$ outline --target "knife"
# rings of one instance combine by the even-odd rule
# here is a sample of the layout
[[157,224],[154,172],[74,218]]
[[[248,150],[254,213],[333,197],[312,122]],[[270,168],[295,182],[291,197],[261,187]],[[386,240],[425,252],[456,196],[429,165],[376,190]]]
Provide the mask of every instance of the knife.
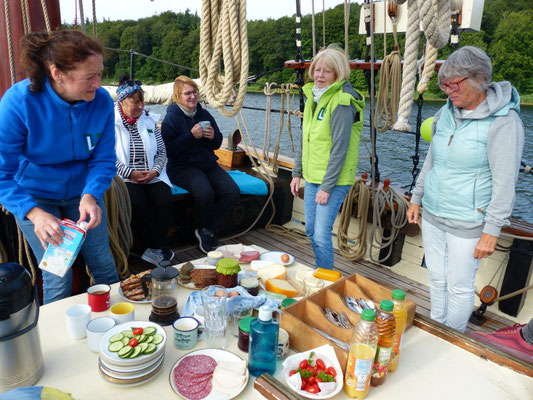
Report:
[[350,345],[347,343],[335,338],[320,330],[316,328],[311,328],[315,331],[324,337],[333,342],[338,346],[344,350],[347,351],[351,350],[350,349]]

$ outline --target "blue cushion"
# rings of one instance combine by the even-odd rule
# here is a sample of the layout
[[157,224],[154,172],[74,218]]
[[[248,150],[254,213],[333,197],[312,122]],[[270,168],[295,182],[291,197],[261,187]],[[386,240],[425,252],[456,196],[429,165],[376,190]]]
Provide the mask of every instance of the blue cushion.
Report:
[[[233,170],[228,172],[228,173],[232,178],[238,186],[241,194],[256,195],[268,195],[268,189],[267,185],[264,181],[260,179],[247,174],[241,171]],[[189,192],[182,188],[175,185],[173,185],[172,190],[172,194],[184,194]]]

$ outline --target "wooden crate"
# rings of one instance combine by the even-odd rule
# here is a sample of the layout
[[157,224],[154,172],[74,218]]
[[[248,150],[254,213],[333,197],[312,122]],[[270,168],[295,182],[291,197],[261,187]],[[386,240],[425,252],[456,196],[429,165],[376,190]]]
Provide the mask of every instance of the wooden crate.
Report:
[[230,150],[226,148],[220,148],[214,151],[217,157],[219,158],[218,163],[230,167],[238,167],[242,166],[244,159],[245,153],[242,149],[238,148],[235,150]]
[[[340,364],[344,372],[346,366],[348,353],[344,350],[312,329],[316,328],[340,340],[349,344],[352,336],[352,330],[338,327],[331,323],[322,313],[322,309],[326,307],[336,311],[345,313],[353,326],[361,319],[360,315],[354,312],[345,305],[343,298],[347,296],[358,298],[371,299],[378,308],[381,300],[392,298],[392,291],[363,276],[353,274],[340,280],[316,293],[305,298],[283,309],[283,315],[281,327],[289,333],[290,339],[290,346],[299,351],[305,351],[328,343],[334,348]],[[406,330],[413,326],[416,304],[406,299],[407,315]]]

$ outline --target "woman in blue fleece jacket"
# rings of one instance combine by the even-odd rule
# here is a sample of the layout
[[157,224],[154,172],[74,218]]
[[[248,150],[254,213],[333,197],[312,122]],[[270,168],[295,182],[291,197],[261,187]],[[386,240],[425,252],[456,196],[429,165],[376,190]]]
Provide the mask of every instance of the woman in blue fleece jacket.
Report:
[[[99,43],[79,32],[73,31],[58,31],[50,33],[34,33],[26,35],[21,41],[21,64],[29,78],[15,84],[5,93],[0,102],[0,201],[15,217],[39,262],[48,244],[56,245],[62,242],[63,232],[59,224],[63,217],[77,222],[88,221],[86,239],[81,251],[96,283],[112,283],[118,281],[113,258],[110,252],[103,196],[116,172],[113,101],[107,92],[99,86],[103,67],[103,49]],[[71,270],[62,278],[42,270],[44,304],[70,296],[72,276]]]
[[[221,245],[215,236],[221,228],[233,206],[238,200],[240,196],[239,188],[227,172],[222,169],[217,163],[218,158],[213,152],[221,146],[222,140],[222,135],[213,116],[198,103],[199,90],[197,85],[190,77],[180,76],[174,82],[173,101],[177,103],[169,106],[162,124],[162,134],[168,156],[167,172],[171,182],[187,190],[193,195],[197,212],[197,228],[194,233],[199,242],[200,249],[206,253]],[[202,127],[201,123],[207,126]]]

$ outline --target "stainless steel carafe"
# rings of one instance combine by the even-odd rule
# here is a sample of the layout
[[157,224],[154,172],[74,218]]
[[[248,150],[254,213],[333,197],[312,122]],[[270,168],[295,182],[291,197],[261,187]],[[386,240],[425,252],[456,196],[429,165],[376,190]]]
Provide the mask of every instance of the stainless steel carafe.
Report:
[[20,265],[13,263],[0,264],[0,353],[2,361],[0,363],[0,393],[19,387],[32,385],[39,380],[43,373],[43,357],[37,324],[39,315],[39,305],[37,293],[33,287],[29,273]]

